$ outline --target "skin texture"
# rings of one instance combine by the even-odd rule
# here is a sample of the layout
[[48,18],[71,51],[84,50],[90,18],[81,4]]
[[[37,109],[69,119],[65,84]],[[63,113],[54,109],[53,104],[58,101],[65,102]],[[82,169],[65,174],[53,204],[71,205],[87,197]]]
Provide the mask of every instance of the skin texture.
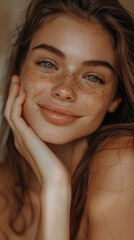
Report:
[[[83,22],[78,19],[64,15],[60,15],[43,25],[34,35],[25,61],[22,63],[20,77],[16,76],[13,77],[9,95],[5,110],[5,116],[14,134],[15,144],[16,148],[30,165],[36,176],[40,185],[40,193],[37,194],[40,204],[40,214],[35,240],[48,240],[52,239],[59,240],[69,240],[69,224],[70,214],[71,192],[70,176],[71,174],[71,165],[75,166],[81,159],[86,149],[86,136],[89,135],[99,127],[107,111],[114,112],[120,103],[119,97],[115,95],[118,83],[117,79],[116,70],[114,42],[110,35],[103,27],[96,23]],[[49,106],[60,106],[62,110],[69,110],[80,116],[73,121],[55,124],[42,115],[40,104],[49,104]]]
[[[84,63],[85,61],[98,60],[105,61],[111,64],[115,70],[116,69],[114,44],[112,38],[109,33],[98,24],[88,22],[84,22],[66,15],[60,15],[45,24],[35,33],[26,59],[22,66],[21,76],[21,89],[25,90],[26,94],[26,100],[23,107],[23,115],[26,121],[43,141],[53,144],[66,144],[90,134],[98,128],[102,121],[106,113],[110,108],[114,101],[116,106],[113,110],[117,107],[118,103],[114,97],[117,89],[117,79],[116,72],[113,72],[110,68],[103,66],[88,66]],[[38,104],[50,104],[54,106],[60,106],[69,110],[81,116],[70,124],[54,124],[47,120],[42,115]],[[62,52],[65,56],[60,56],[56,53],[45,49],[40,48],[32,49],[41,44],[46,44],[56,48]],[[43,61],[50,61],[55,65],[48,68],[43,65]],[[99,82],[94,76],[94,75],[99,77],[103,79],[103,83]],[[88,81],[88,75],[93,75],[93,76],[90,76]]]

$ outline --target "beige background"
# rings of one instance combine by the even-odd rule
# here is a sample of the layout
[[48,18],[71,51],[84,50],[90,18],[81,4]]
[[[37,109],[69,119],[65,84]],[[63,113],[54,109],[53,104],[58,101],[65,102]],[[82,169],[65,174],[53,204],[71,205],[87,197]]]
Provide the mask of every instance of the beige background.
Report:
[[[7,53],[9,44],[9,34],[14,28],[19,21],[21,21],[22,16],[23,16],[22,14],[24,10],[30,1],[31,0],[0,0],[0,81],[2,77],[4,63],[5,57]],[[134,13],[134,0],[120,0],[121,3],[129,10]]]
[[18,22],[21,22],[24,10],[30,1],[31,0],[0,0],[0,82],[2,78],[3,68],[5,67],[4,62],[8,51],[9,43],[9,37],[13,29],[14,29]]

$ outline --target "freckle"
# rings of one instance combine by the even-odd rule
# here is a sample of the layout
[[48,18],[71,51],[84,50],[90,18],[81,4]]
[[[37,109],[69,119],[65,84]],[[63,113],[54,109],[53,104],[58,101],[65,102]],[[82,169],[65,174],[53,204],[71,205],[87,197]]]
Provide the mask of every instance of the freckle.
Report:
[[55,78],[51,77],[49,78],[51,82],[56,78],[54,77]]
[[74,82],[74,76],[75,78],[74,74],[70,74],[68,71],[64,73],[59,77],[60,82],[61,81],[66,82],[70,85],[72,85],[72,82]]
[[80,84],[76,83],[77,90],[78,89],[82,91],[85,91],[85,88]]
[[102,90],[100,94],[101,101],[102,99],[103,101],[108,98],[109,94],[109,91],[107,90],[108,91],[104,90],[106,91]]
[[47,77],[46,80],[47,80],[54,83],[57,82],[59,82],[59,76],[53,76],[51,77]]

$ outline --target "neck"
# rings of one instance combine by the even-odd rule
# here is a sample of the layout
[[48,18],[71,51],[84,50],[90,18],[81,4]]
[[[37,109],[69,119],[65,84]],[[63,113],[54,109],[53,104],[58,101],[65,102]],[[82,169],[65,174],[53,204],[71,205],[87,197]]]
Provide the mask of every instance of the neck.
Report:
[[70,173],[71,169],[71,166],[73,154],[74,146],[75,146],[75,142],[73,140],[73,142],[61,145],[57,145],[49,143],[47,143],[48,146],[63,163],[67,168],[69,171]]
[[52,143],[47,143],[48,146],[55,154],[63,163],[66,166],[70,173],[72,175],[79,161],[80,161],[84,154],[87,148],[87,143],[86,138],[82,138],[75,141],[70,142],[66,144],[60,145],[50,144]]

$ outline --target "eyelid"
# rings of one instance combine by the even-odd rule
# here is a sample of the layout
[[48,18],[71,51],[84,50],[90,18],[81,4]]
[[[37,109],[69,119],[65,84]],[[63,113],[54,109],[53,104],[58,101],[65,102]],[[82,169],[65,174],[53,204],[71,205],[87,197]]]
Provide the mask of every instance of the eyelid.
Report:
[[56,62],[49,58],[42,58],[37,61],[35,62],[38,64],[39,64],[43,62],[49,62],[54,65],[57,70],[58,70],[59,67]]
[[85,74],[84,73],[84,77],[89,76],[96,76],[94,77],[99,78],[97,79],[101,81],[99,82],[103,84],[105,81],[104,82],[104,77],[101,75],[93,72],[89,72]]

